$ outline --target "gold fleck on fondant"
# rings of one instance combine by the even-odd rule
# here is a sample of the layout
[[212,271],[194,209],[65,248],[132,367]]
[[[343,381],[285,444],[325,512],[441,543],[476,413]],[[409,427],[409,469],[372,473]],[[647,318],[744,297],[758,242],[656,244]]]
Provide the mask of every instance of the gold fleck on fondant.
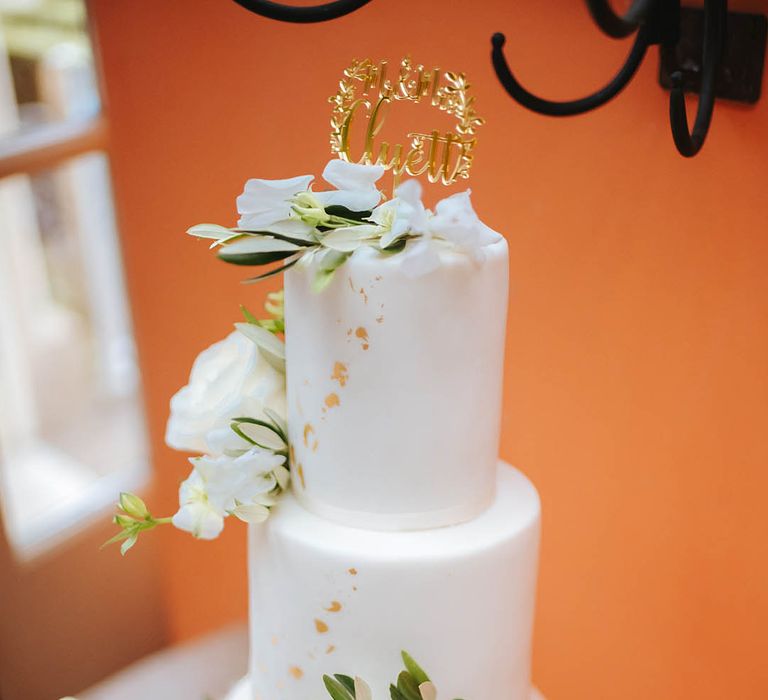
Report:
[[380,324],[383,323],[384,319],[384,317],[385,316],[381,315],[375,318],[376,322]]
[[294,447],[292,443],[289,443],[289,461],[291,464],[295,463],[295,451]]
[[369,341],[368,334],[366,329],[362,327],[358,327],[355,331],[355,336],[362,341],[362,349],[366,351],[369,347]]
[[348,282],[351,289],[354,293],[356,290],[353,281],[351,277],[348,277]]
[[361,287],[359,291],[359,292],[363,298],[365,304],[367,305],[368,303],[368,296],[363,287]]
[[[310,441],[309,439],[310,435],[315,435],[315,431],[313,426],[309,423],[306,423],[304,427],[303,434],[304,447],[310,447]],[[313,452],[317,450],[318,442],[315,438],[312,443],[311,448]]]
[[352,590],[355,591],[359,590],[358,589],[357,586],[352,586]]
[[359,572],[357,572],[356,568],[352,567],[353,568],[349,568],[348,571],[351,575],[355,576]]
[[325,653],[327,654],[331,654],[336,649],[335,645],[330,644],[327,648]]
[[335,601],[332,601],[329,607],[325,608],[326,611],[331,612],[338,612],[342,609],[342,605],[339,601],[333,600]]
[[302,678],[304,674],[302,669],[297,666],[290,666],[289,671],[292,677],[298,680]]
[[315,627],[317,632],[321,634],[327,633],[329,629],[328,625],[322,620],[316,618],[314,621]]
[[305,478],[304,473],[303,466],[300,462],[297,467],[297,471],[302,489],[306,489]]
[[342,388],[346,385],[348,378],[348,368],[344,363],[336,361],[334,365],[333,371],[330,378],[334,381],[337,381]]
[[335,393],[329,393],[325,398],[324,402],[326,407],[329,409],[340,405],[340,401],[339,396]]
[[374,279],[376,280],[374,281],[381,281],[383,279],[381,275],[376,275]]

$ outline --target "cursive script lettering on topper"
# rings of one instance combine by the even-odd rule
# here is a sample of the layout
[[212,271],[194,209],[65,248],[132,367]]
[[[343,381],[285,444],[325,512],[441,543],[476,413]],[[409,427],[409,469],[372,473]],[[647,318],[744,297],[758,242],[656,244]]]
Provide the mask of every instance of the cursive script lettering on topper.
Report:
[[[416,177],[426,173],[430,182],[448,185],[469,177],[476,141],[475,130],[485,122],[475,111],[475,98],[469,94],[470,85],[464,73],[441,72],[439,68],[427,70],[421,65],[414,65],[408,56],[401,61],[397,78],[387,78],[387,61],[376,63],[369,59],[356,60],[344,71],[337,93],[328,100],[333,106],[331,120],[331,148],[342,160],[367,164],[378,164],[393,172],[393,188],[404,174]],[[379,138],[389,107],[396,101],[425,102],[455,118],[456,122],[453,133],[432,130],[428,133],[408,132],[409,144],[392,144]],[[350,138],[354,125],[363,121],[362,153],[352,153]]]

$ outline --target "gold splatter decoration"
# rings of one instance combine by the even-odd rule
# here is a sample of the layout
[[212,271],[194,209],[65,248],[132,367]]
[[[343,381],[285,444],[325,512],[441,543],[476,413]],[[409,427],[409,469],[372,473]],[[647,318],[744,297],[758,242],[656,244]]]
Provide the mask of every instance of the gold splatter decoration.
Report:
[[322,620],[316,618],[314,621],[315,627],[317,632],[321,634],[327,633],[329,629],[328,625]]
[[303,466],[300,462],[297,466],[297,471],[302,489],[306,489],[305,478],[304,473]]
[[[306,423],[304,427],[303,434],[304,447],[310,447],[310,435],[314,435],[315,433],[314,427],[309,423]],[[312,451],[316,451],[318,446],[318,442],[315,438],[311,446]]]
[[369,339],[368,334],[366,329],[362,327],[358,327],[355,331],[355,336],[362,341],[362,349],[366,351],[369,347]]
[[335,645],[331,644],[327,647],[325,654],[331,654],[336,649]]
[[355,286],[351,277],[348,277],[348,281],[350,288],[354,293],[356,290]]
[[340,405],[340,400],[338,394],[334,393],[331,393],[326,396],[324,400],[325,406],[329,409]]
[[376,322],[380,324],[383,323],[384,319],[384,317],[385,316],[381,315],[375,318]]
[[359,291],[359,292],[363,298],[364,302],[364,304],[368,305],[368,296],[363,287],[361,287]]
[[292,677],[298,680],[302,678],[304,674],[302,669],[297,666],[292,666],[289,668],[289,672]]
[[336,361],[334,365],[333,371],[330,378],[334,381],[337,381],[342,388],[346,385],[348,378],[348,368],[344,363]]
[[358,572],[357,572],[356,568],[353,567],[348,569],[349,574],[356,576]]
[[333,601],[332,601],[329,607],[325,608],[326,611],[336,613],[334,612],[339,612],[342,608],[342,606],[340,602],[335,600]]

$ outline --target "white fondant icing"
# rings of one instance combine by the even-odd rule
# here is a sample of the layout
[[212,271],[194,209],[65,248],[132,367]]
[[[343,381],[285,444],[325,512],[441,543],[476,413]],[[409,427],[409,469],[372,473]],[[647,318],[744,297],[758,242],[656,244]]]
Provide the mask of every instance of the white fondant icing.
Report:
[[494,503],[479,516],[462,525],[409,532],[385,532],[344,527],[307,512],[290,494],[281,501],[267,524],[250,527],[249,550],[252,700],[303,700],[325,696],[321,678],[324,673],[358,674],[369,683],[377,700],[389,697],[388,685],[401,669],[399,650],[405,649],[428,671],[442,698],[528,700],[530,693],[530,649],[536,580],[540,505],[534,486],[519,472],[502,464],[493,472],[499,483]]
[[464,254],[442,249],[440,267],[425,276],[412,278],[402,273],[397,255],[385,257],[363,246],[337,270],[334,280],[321,293],[311,291],[315,265],[297,265],[285,273],[288,420],[294,453],[294,488],[306,507],[344,524],[370,528],[402,529],[438,527],[468,520],[482,512],[493,499],[498,448],[508,277],[507,243],[503,239],[485,248],[486,258],[480,265]]
[[[252,691],[249,677],[245,677],[239,681],[232,689],[225,699],[227,700],[252,700]],[[534,688],[531,691],[530,700],[545,700],[543,696]]]

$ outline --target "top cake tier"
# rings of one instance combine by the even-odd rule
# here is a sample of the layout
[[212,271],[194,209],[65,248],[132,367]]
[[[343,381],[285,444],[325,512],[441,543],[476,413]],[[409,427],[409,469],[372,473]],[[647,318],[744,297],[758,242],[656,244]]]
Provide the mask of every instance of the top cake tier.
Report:
[[438,527],[466,521],[480,514],[493,500],[498,450],[508,278],[508,251],[505,239],[486,247],[482,264],[464,254],[443,249],[439,268],[418,278],[405,275],[398,255],[387,257],[363,246],[337,272],[329,286],[320,292],[313,291],[314,263],[296,265],[285,273],[285,300],[288,418],[294,475],[293,487],[298,500],[315,514],[346,525],[370,529],[401,530]]

